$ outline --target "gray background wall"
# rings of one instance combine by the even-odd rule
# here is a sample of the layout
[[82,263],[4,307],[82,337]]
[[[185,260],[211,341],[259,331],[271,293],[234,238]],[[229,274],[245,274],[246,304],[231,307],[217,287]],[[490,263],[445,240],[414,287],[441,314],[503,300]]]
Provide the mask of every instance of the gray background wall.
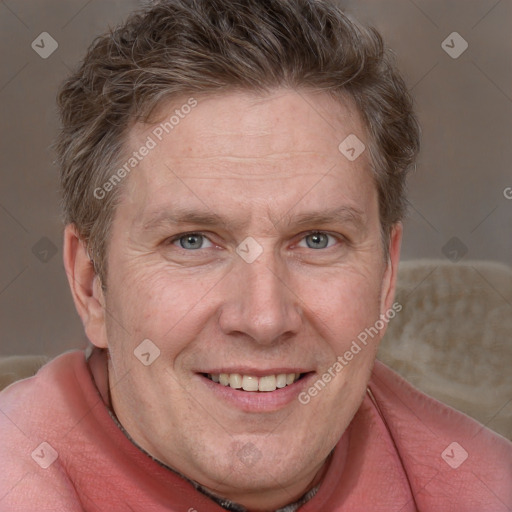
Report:
[[[510,67],[512,6],[511,0],[351,0],[343,3],[354,16],[378,27],[393,50],[415,97],[423,132],[423,147],[417,170],[409,182],[411,207],[405,230],[404,259],[431,258],[480,259],[512,263],[512,201],[504,197],[512,184],[512,146],[510,138],[512,121],[512,72]],[[57,174],[49,148],[57,128],[54,98],[58,85],[83,54],[93,37],[124,18],[140,2],[113,0],[22,1],[6,0],[0,2],[0,42],[2,65],[0,70],[1,148],[0,232],[1,236],[0,306],[0,355],[38,353],[54,355],[69,348],[84,346],[85,338],[69,292],[61,259],[62,226],[59,218]],[[58,43],[58,49],[44,60],[30,45],[43,32],[48,32]],[[459,33],[468,45],[467,50],[454,60],[440,45],[453,32]],[[447,39],[453,53],[462,48],[459,41]]]

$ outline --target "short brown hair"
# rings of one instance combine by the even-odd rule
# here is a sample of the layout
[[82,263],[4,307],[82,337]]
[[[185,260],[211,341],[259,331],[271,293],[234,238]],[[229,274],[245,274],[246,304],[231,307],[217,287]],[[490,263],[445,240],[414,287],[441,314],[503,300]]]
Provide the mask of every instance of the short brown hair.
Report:
[[218,91],[241,90],[265,91],[278,87],[324,91],[336,98],[349,96],[353,99],[368,130],[368,144],[378,192],[381,224],[386,240],[391,226],[402,219],[406,203],[404,189],[406,172],[414,161],[419,145],[419,131],[407,89],[377,31],[364,27],[347,17],[335,3],[321,0],[164,0],[132,14],[125,23],[94,41],[79,68],[63,85],[58,97],[62,126],[56,145],[61,174],[65,222],[75,224],[80,236],[86,243],[103,283],[106,276],[107,239],[119,191],[117,187],[100,201],[93,192],[107,180],[121,160],[127,133],[135,121],[148,121],[150,115],[163,100]]

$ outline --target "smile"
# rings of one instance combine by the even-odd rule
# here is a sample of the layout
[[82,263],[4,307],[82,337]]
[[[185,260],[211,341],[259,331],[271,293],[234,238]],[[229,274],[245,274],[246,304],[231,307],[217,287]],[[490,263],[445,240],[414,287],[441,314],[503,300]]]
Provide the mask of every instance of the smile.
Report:
[[250,375],[244,375],[237,373],[228,374],[226,373],[218,374],[205,374],[205,376],[214,382],[227,387],[228,386],[232,388],[249,392],[271,392],[283,388],[292,384],[301,378],[302,373],[283,373],[263,376],[259,377]]
[[298,396],[316,377],[316,372],[302,368],[296,367],[294,368],[276,368],[264,370],[256,370],[252,368],[224,369],[218,368],[196,374],[215,399],[220,399],[223,403],[242,411],[252,413],[265,413],[274,412],[288,406],[299,403]]

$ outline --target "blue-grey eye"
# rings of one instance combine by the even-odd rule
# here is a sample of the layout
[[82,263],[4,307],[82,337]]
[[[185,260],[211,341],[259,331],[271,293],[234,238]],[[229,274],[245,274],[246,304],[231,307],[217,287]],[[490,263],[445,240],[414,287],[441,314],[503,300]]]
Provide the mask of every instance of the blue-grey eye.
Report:
[[195,233],[190,233],[192,234],[187,234],[180,237],[178,239],[179,244],[181,248],[189,250],[194,250],[203,248],[203,243],[208,240],[202,235]]
[[[334,244],[328,239],[334,239],[333,237],[325,233],[313,233],[308,235],[303,238],[306,244],[306,247],[312,249],[323,249],[329,247]],[[299,245],[303,246],[301,242]]]

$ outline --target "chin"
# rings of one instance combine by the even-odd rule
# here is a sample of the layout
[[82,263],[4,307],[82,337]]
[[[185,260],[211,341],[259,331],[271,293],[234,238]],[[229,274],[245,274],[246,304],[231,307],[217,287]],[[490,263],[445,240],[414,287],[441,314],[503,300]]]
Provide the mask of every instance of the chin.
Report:
[[[281,448],[282,455],[269,443],[265,444],[265,440],[259,439],[259,446],[263,445],[263,449],[259,449],[256,444],[250,441],[244,442],[236,441],[222,454],[216,456],[217,463],[214,467],[209,465],[205,469],[208,473],[211,480],[220,483],[222,488],[216,489],[220,494],[225,495],[227,487],[231,490],[241,489],[251,492],[255,492],[276,487],[276,481],[285,486],[288,481],[293,482],[295,474],[299,469],[299,461],[294,457],[289,455],[293,452]],[[227,453],[231,453],[229,457],[223,458]],[[204,459],[200,460],[204,466]]]

